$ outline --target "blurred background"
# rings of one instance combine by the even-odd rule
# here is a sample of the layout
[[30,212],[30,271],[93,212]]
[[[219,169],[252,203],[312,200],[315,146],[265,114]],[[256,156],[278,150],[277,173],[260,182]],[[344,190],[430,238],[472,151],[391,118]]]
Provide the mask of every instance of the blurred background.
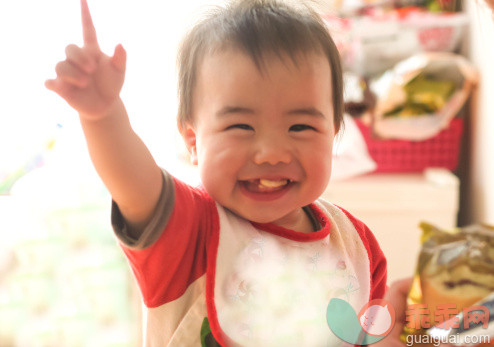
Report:
[[[339,47],[345,69],[346,128],[335,144],[333,177],[324,197],[348,209],[372,228],[387,255],[391,280],[412,275],[420,245],[418,223],[426,220],[445,228],[477,223],[494,224],[494,135],[494,70],[494,29],[492,12],[484,0],[412,0],[390,1],[352,0],[316,1],[311,3],[321,12]],[[137,346],[140,341],[140,300],[132,276],[110,226],[110,197],[92,167],[76,113],[58,96],[44,88],[44,80],[54,77],[55,64],[64,58],[64,47],[71,43],[82,44],[79,2],[75,0],[27,0],[0,4],[0,163],[0,346]],[[187,162],[183,146],[176,130],[176,51],[180,39],[190,25],[209,7],[225,1],[201,0],[167,3],[160,1],[94,0],[89,2],[101,48],[110,55],[115,45],[122,42],[128,53],[127,75],[122,93],[133,127],[150,149],[159,164],[181,179],[192,184],[198,183],[197,173]],[[425,95],[416,95],[416,89],[430,91]],[[441,53],[431,57],[427,52]]]

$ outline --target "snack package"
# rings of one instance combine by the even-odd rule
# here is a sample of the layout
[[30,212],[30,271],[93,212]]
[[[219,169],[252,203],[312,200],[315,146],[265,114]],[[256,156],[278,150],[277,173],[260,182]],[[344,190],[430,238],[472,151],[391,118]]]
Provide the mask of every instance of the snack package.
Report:
[[433,137],[449,126],[450,121],[456,116],[468,98],[473,88],[478,83],[478,73],[471,63],[461,56],[453,53],[427,53],[413,56],[401,62],[377,79],[371,81],[370,88],[377,97],[377,101],[374,116],[372,120],[373,131],[376,136],[383,139],[402,139],[416,141],[422,141]]
[[[422,245],[414,278],[407,300],[406,322],[401,337],[403,342],[417,341],[417,336],[432,346],[432,341],[438,340],[459,346],[487,345],[494,346],[494,226],[476,225],[450,230],[444,230],[423,222],[420,226],[423,232],[421,241]],[[468,344],[475,336],[490,336],[491,344]]]
[[444,106],[450,97],[458,87],[453,80],[441,80],[433,79],[424,74],[420,74],[404,85],[403,89],[407,96],[404,102],[388,112],[384,113],[383,117],[414,117],[437,112]]

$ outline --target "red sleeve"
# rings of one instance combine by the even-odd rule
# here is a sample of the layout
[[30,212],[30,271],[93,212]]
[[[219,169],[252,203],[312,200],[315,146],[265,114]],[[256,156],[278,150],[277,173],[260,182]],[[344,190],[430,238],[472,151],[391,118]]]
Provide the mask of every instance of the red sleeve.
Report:
[[368,227],[362,222],[340,207],[340,208],[352,222],[360,236],[361,239],[365,246],[369,260],[371,277],[370,282],[370,295],[369,300],[378,299],[383,298],[386,290],[387,274],[387,261],[374,235]]
[[193,188],[175,178],[174,177],[175,199],[173,209],[167,223],[156,240],[149,247],[138,249],[122,245],[123,250],[130,264],[142,293],[144,303],[148,307],[156,307],[179,298],[185,291],[189,285],[205,273],[207,264],[206,251],[207,239],[211,232],[212,225],[216,225],[212,220],[217,217],[216,205],[203,189]]

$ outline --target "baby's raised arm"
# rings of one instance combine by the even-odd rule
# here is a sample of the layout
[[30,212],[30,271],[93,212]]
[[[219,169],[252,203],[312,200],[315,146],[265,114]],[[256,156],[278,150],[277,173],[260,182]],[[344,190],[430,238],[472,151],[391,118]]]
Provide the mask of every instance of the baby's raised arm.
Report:
[[92,161],[97,171],[119,208],[134,236],[138,236],[154,211],[162,188],[162,176],[161,171],[145,145],[132,129],[123,103],[119,95],[124,81],[126,60],[126,52],[120,44],[116,47],[113,56],[108,56],[101,51],[98,44],[95,30],[86,0],[81,0],[81,11],[84,43],[82,47],[72,45],[66,46],[66,60],[59,62],[56,66],[57,79],[47,80],[45,85],[63,98],[78,112]]

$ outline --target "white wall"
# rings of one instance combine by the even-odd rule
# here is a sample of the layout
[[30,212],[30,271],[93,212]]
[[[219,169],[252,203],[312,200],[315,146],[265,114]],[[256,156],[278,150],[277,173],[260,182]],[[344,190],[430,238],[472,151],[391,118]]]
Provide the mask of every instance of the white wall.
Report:
[[494,62],[494,19],[492,11],[487,7],[483,0],[468,0],[463,2],[467,12],[470,16],[471,20],[469,36],[469,52],[471,61],[478,67],[481,79],[478,87],[472,98],[471,122],[470,133],[466,135],[470,140],[470,152],[468,158],[469,171],[467,184],[469,188],[466,195],[467,203],[461,205],[465,207],[466,223],[485,223],[494,224]]
[[[0,168],[7,169],[5,164],[22,166],[34,154],[42,150],[46,142],[60,133],[69,135],[71,141],[81,143],[73,144],[70,155],[75,160],[86,160],[86,150],[76,112],[54,93],[44,88],[44,80],[55,77],[55,66],[58,61],[65,59],[64,48],[71,43],[82,45],[82,37],[79,0],[45,0],[5,1],[0,2],[0,40],[1,44],[0,65],[0,148],[10,150],[0,150]],[[150,149],[160,165],[174,164],[176,160],[176,111],[177,107],[176,78],[176,51],[182,35],[201,13],[210,6],[220,3],[224,0],[187,0],[170,2],[158,0],[88,0],[97,32],[100,45],[105,53],[112,54],[115,44],[122,43],[128,53],[126,80],[121,94],[128,110],[133,127]],[[57,123],[62,124],[64,129],[57,131]]]

